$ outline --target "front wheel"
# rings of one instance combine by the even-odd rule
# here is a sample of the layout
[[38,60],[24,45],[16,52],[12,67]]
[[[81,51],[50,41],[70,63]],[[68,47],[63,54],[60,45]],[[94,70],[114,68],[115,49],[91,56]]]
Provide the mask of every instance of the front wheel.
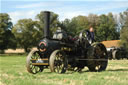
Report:
[[35,74],[39,72],[42,72],[44,68],[43,66],[37,66],[32,64],[32,60],[35,59],[40,59],[40,56],[38,51],[37,50],[33,50],[28,54],[26,62],[27,71],[30,73]]
[[60,50],[57,50],[53,51],[53,52],[50,57],[49,64],[50,64],[50,68],[51,72],[61,73],[65,73],[67,68],[68,63],[67,62],[67,58],[64,52]]

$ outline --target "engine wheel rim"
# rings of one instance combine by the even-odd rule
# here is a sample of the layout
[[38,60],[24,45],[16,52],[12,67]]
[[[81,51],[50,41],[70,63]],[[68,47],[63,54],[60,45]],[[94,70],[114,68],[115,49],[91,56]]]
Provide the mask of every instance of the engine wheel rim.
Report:
[[95,61],[95,66],[96,64],[95,69],[95,71],[102,71],[102,69],[107,62],[106,60],[101,60],[103,59],[107,59],[107,54],[105,49],[99,44],[99,46],[98,44],[95,48],[95,52],[97,53],[94,53],[98,55],[95,55],[99,57],[95,57],[99,59],[99,61]]
[[92,44],[92,48],[91,46],[88,52],[88,59],[97,59],[95,60],[89,60],[87,61],[87,65],[90,71],[104,71],[106,69],[108,62],[108,57],[106,49],[104,45],[100,43],[96,43]]
[[32,65],[32,59],[41,59],[39,54],[36,50],[35,53],[34,51],[30,57],[29,55],[30,58],[28,62],[29,62],[29,66],[27,68],[29,72],[35,74],[39,72],[42,72],[43,71],[43,67],[41,66]]

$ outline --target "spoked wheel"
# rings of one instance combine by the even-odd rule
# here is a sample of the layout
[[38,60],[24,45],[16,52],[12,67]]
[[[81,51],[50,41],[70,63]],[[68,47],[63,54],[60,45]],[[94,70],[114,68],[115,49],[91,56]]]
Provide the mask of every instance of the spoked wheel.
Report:
[[42,67],[44,66],[40,66],[32,65],[32,59],[40,59],[40,56],[37,50],[32,50],[27,57],[26,68],[27,66],[27,71],[31,73],[35,74],[39,72],[42,72],[44,68]]
[[106,49],[104,45],[100,43],[97,43],[93,44],[88,53],[89,57],[88,55],[88,59],[91,59],[87,61],[87,65],[90,71],[102,71],[106,69],[108,62],[108,57]]
[[53,52],[50,57],[50,62],[49,60],[50,68],[51,72],[61,73],[65,73],[67,68],[68,63],[67,62],[67,58],[64,52],[60,50],[57,50],[53,51]]

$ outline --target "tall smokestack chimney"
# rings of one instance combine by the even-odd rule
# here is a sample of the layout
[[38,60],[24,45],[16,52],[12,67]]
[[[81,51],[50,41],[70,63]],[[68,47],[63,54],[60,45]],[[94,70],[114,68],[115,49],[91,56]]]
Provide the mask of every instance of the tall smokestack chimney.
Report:
[[50,38],[50,33],[49,35],[50,31],[49,29],[50,25],[50,12],[48,11],[44,11],[44,37],[46,38]]

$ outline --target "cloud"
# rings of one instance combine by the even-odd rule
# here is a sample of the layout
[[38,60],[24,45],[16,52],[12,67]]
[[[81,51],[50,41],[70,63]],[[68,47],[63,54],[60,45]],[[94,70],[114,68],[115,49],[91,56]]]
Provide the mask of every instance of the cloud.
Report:
[[[103,11],[115,9],[122,8],[128,8],[128,2],[116,2],[114,3],[115,2],[107,4],[105,5],[107,6],[102,5],[104,6],[100,6],[95,9],[92,10],[96,12],[99,11]],[[90,11],[92,11],[91,9]]]
[[1,0],[4,1],[27,1],[25,2],[32,1],[128,1],[126,0]]
[[[13,24],[16,24],[19,19],[23,19],[28,18],[26,19],[30,18],[34,20],[35,20],[36,15],[42,10],[34,11],[36,10],[32,10],[30,11],[20,11],[10,12],[8,13],[10,16],[12,20]],[[63,12],[53,11],[59,15],[59,20],[62,21],[66,18],[71,19],[76,16],[81,15],[83,15],[88,14],[82,11],[75,11],[77,12],[73,11],[75,12],[71,11],[65,11],[65,13]]]
[[81,15],[87,15],[89,14],[83,11],[66,11],[68,12],[64,11],[66,12],[64,13],[61,12],[57,14],[61,15],[59,16],[59,20],[62,21],[66,19],[66,18],[71,19],[74,17]]
[[[20,7],[20,9],[24,9],[24,11],[19,11],[9,12],[10,17],[12,18],[12,22],[15,24],[19,19],[28,18],[36,19],[35,18],[35,16],[41,11],[50,10],[48,11],[53,11],[53,12],[58,14],[59,16],[59,20],[61,20],[61,21],[65,19],[66,18],[70,19],[76,16],[81,15],[88,15],[90,13],[99,14],[103,14],[101,13],[107,14],[107,12],[116,12],[115,9],[126,8],[128,8],[128,1],[126,2],[120,1],[122,2],[113,2],[101,4],[102,3],[91,5],[93,4],[79,4],[75,5],[70,2],[70,5],[67,1],[66,3],[62,2],[43,2],[35,3],[20,5],[16,5],[15,7],[19,9]],[[28,10],[25,9],[29,8],[28,9]],[[33,9],[34,8],[36,9]],[[31,10],[32,9],[34,10]]]
[[41,3],[37,3],[35,4],[30,4],[22,5],[18,5],[14,8],[31,8],[36,7],[40,7],[46,4]]
[[15,8],[22,8],[20,9],[29,8],[35,8],[44,7],[48,7],[51,6],[49,7],[54,6],[58,5],[56,6],[60,5],[56,3],[58,2],[50,2],[46,1],[48,2],[41,2],[28,4],[16,5]]
[[20,11],[10,12],[8,13],[10,16],[12,20],[13,24],[17,24],[15,23],[20,19],[29,18],[34,19],[35,15],[36,17],[35,13],[36,15],[36,11],[32,10],[30,11],[25,12],[27,11]]

